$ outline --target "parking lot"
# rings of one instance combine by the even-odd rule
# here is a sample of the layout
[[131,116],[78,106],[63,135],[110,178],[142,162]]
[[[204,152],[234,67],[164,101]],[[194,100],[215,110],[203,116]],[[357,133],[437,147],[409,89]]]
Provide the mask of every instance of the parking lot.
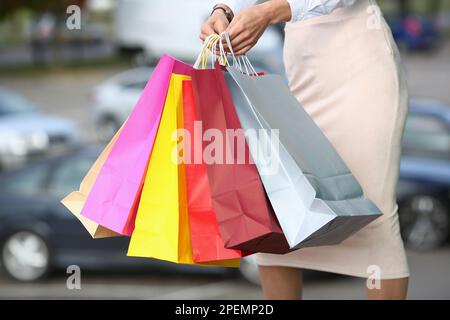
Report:
[[[189,299],[197,300],[212,299],[262,299],[260,287],[249,283],[237,275],[226,273],[209,274],[203,272],[201,268],[196,272],[179,273],[174,270],[148,270],[142,269],[125,271],[111,270],[104,272],[88,270],[81,270],[81,289],[68,289],[66,284],[68,276],[62,269],[45,281],[26,285],[16,283],[3,277],[0,278],[0,299],[27,299],[31,298],[44,299]],[[422,253],[407,252],[411,270],[409,299],[450,299],[450,278],[447,273],[450,268],[450,246],[430,252]],[[305,276],[304,299],[365,299],[365,280],[316,272],[308,272]]]

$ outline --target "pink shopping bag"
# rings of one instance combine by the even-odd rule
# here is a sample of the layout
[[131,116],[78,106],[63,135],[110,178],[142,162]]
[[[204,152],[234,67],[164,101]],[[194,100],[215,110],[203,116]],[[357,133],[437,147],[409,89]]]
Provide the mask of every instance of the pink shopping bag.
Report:
[[129,117],[115,143],[98,176],[82,210],[81,215],[111,230],[123,235],[131,235],[134,228],[134,222],[140,196],[148,162],[151,153],[158,128],[170,80],[172,73],[190,75],[193,68],[167,55],[163,55],[154,70],[137,103]]

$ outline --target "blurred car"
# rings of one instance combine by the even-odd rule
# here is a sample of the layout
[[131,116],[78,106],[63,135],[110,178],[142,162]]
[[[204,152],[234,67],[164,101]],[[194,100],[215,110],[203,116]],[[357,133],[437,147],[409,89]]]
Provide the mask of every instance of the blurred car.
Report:
[[412,100],[410,104],[409,113],[405,129],[403,143],[403,151],[400,169],[400,179],[398,189],[399,215],[402,234],[406,245],[411,249],[420,250],[428,250],[441,246],[448,239],[450,231],[450,107],[438,102],[422,100]]
[[110,140],[115,133],[120,127],[127,117],[137,102],[141,93],[145,86],[154,68],[143,67],[125,71],[114,76],[108,80],[96,87],[92,95],[94,122],[95,129],[98,139],[103,142]]
[[[125,120],[138,100],[140,95],[153,71],[153,68],[147,67],[141,67],[125,71],[114,76],[96,87],[92,93],[93,115],[95,130],[99,141],[104,142],[109,141]],[[272,73],[275,72],[260,61],[252,62],[252,64],[258,72]],[[279,74],[284,74],[284,70],[278,70]]]
[[80,132],[77,126],[71,121],[55,116],[51,116],[39,111],[31,102],[11,91],[0,87],[0,169],[8,169],[22,165],[31,159],[47,154],[57,152],[65,148],[74,146],[82,140]]
[[436,25],[434,18],[429,18],[424,16],[408,15],[404,17],[391,20],[389,22],[393,35],[397,43],[400,47],[411,51],[418,50],[426,50],[436,48],[441,42],[441,35]]
[[[185,61],[194,61],[201,49],[201,43],[199,39],[200,27],[210,14],[214,2],[202,0],[186,0],[182,1],[174,0],[157,1],[139,0],[119,0],[115,12],[115,42],[118,48],[122,52],[134,54],[138,63],[149,63],[159,58],[162,54],[167,53]],[[269,27],[249,54],[250,59],[262,61],[268,66],[279,69],[282,63],[283,32],[278,27]],[[190,14],[186,20],[186,13]]]
[[119,237],[94,240],[80,223],[59,201],[71,191],[78,189],[80,182],[101,151],[101,146],[89,146],[75,149],[61,155],[36,162],[27,167],[4,173],[0,178],[0,244],[1,264],[5,273],[15,280],[22,281],[32,281],[42,278],[54,269],[64,269],[71,265],[78,265],[81,269],[101,270],[105,272],[112,270],[151,270],[192,273],[232,275],[237,269],[190,266],[150,259],[126,257],[129,238]]

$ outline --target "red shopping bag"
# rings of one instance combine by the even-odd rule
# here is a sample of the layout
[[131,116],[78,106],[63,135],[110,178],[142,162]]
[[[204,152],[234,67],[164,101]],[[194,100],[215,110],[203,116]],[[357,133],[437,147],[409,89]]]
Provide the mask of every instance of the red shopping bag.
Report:
[[[229,139],[229,134],[234,135],[237,129],[241,128],[231,97],[226,86],[224,78],[219,68],[211,70],[194,70],[192,76],[193,89],[196,106],[202,122],[203,139],[203,154],[211,192],[212,201],[221,234],[227,248],[256,252],[275,253],[280,254],[289,252],[289,247],[265,193],[256,167],[253,163],[245,140],[243,145],[245,158],[243,162],[237,149],[239,141],[235,141],[233,148],[225,141],[215,143],[214,148],[210,145],[218,138]],[[214,151],[215,161],[204,158]],[[223,159],[216,158],[217,154],[221,154]],[[212,135],[221,133],[213,139]],[[210,135],[212,141],[206,141]]]
[[205,165],[202,161],[201,157],[195,160],[195,147],[199,147],[201,153],[201,140],[198,144],[193,139],[198,137],[195,132],[195,127],[194,122],[199,120],[196,110],[193,94],[192,81],[188,80],[183,81],[183,114],[185,134],[183,136],[184,147],[183,152],[187,192],[188,215],[194,262],[204,262],[239,258],[244,255],[241,251],[232,249],[225,248],[224,242],[220,234],[219,228],[212,204],[211,197]]

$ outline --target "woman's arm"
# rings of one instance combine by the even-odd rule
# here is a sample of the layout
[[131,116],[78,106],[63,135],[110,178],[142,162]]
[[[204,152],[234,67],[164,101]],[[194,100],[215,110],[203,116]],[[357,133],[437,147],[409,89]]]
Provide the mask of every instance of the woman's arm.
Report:
[[223,4],[229,7],[233,12],[236,15],[241,11],[253,5],[258,1],[256,0],[215,0],[212,2]]
[[237,55],[244,54],[254,46],[265,30],[269,25],[278,23],[284,21],[289,21],[293,22],[307,19],[323,15],[329,14],[337,8],[351,5],[357,0],[270,0],[254,6],[255,0],[214,0],[213,3],[219,3],[223,6],[232,10],[235,16],[231,23],[227,19],[225,13],[219,9],[214,11],[213,13],[202,26],[200,37],[203,41],[209,35],[213,33],[219,34],[225,31],[229,32],[233,49]]
[[[317,16],[329,14],[337,8],[342,7],[349,6],[353,4],[356,0],[285,0],[289,3],[291,11],[291,21],[295,21],[304,20]],[[220,3],[225,5],[231,9],[236,16],[240,11],[241,11],[255,4],[258,0],[221,0]],[[213,0],[214,3],[217,3],[217,0]]]
[[325,15],[329,14],[338,8],[352,5],[356,0],[287,0],[291,6],[292,16],[291,21],[293,22],[297,21],[304,20],[318,16]]
[[244,54],[253,47],[269,25],[276,24],[282,21],[290,21],[292,14],[289,2],[285,0],[271,0],[260,4],[252,6],[243,10],[238,14],[234,18],[229,25],[226,30],[229,33],[232,47],[236,55]]
[[[232,47],[237,55],[244,54],[253,47],[268,26],[274,24],[284,21],[289,21],[293,22],[303,20],[322,15],[329,14],[337,8],[351,5],[357,0],[270,0],[263,3],[244,9],[238,14],[234,18],[228,26],[226,30],[230,35]],[[235,1],[239,2],[239,0],[230,0]]]

